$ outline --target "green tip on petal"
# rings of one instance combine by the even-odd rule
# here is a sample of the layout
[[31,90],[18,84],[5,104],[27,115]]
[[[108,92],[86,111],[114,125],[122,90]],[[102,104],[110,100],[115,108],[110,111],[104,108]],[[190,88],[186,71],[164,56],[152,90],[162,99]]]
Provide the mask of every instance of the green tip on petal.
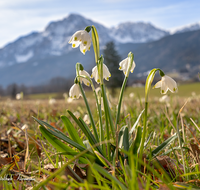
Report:
[[118,68],[121,69],[121,66]]
[[99,83],[100,81],[98,78],[97,82]]
[[164,93],[164,90],[160,91],[163,93]]
[[73,97],[76,98],[76,95]]
[[176,89],[176,88],[174,88],[173,90],[175,93]]
[[74,44],[72,44],[73,49],[76,45]]
[[108,76],[111,77],[111,74]]
[[107,77],[107,80],[109,80],[109,77]]
[[83,44],[86,45],[87,45],[87,41],[84,41]]
[[90,86],[90,83],[88,81],[87,85]]
[[77,41],[77,37],[74,37],[74,41]]

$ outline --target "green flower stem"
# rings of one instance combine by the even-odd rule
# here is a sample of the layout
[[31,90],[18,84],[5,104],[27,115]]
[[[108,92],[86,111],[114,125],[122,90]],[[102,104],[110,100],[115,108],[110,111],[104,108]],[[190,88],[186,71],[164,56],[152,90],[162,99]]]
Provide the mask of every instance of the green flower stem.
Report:
[[122,85],[119,98],[118,107],[116,118],[115,126],[115,130],[117,130],[117,126],[119,122],[120,113],[122,100],[123,96],[124,90],[126,86],[127,80],[128,82],[128,77],[125,77]]
[[100,56],[99,41],[99,39],[97,31],[95,27],[93,25],[92,28],[92,39],[94,51],[95,57],[96,64],[97,63]]
[[146,135],[146,131],[147,117],[148,103],[149,102],[145,102],[145,111],[144,116],[143,127],[142,138],[141,142],[140,149],[139,159],[142,161],[143,152],[144,148],[145,139]]
[[99,139],[96,128],[93,117],[92,116],[92,115],[88,102],[85,94],[81,84],[82,83],[78,82],[82,95],[85,102],[86,108],[87,108],[90,119],[91,124],[94,132],[95,137],[97,141],[98,143],[99,141]]
[[[181,138],[179,130],[178,117],[177,119],[177,131],[178,139],[181,151],[182,161],[183,162],[184,174],[188,173],[187,172],[185,163],[184,158],[183,150],[182,145]],[[187,177],[188,179],[188,176]]]
[[[105,138],[104,139],[103,126],[102,117],[101,106],[100,101],[99,103],[98,99],[95,89],[94,85],[91,79],[87,76],[80,75],[76,77],[79,78],[83,78],[87,79],[90,83],[95,96],[96,101],[97,105],[98,112],[99,116],[99,125],[100,139],[99,137],[100,141],[100,142],[104,142]],[[103,150],[105,156],[106,154],[106,147],[104,143],[102,144],[102,148]]]
[[[101,84],[102,95],[104,104],[105,117],[108,117],[110,125],[113,138],[115,139],[115,133],[114,126],[113,122],[110,108],[108,102],[107,98],[104,84]],[[109,129],[106,130],[109,131]],[[109,134],[108,132],[107,136]]]

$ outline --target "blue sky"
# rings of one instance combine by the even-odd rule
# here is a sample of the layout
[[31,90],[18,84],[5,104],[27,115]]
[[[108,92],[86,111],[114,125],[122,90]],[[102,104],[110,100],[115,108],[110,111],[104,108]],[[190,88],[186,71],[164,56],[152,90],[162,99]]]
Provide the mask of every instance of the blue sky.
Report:
[[200,0],[89,0],[91,1],[83,0],[0,0],[0,47],[2,47],[6,44],[15,40],[20,36],[25,35],[33,31],[42,31],[50,21],[54,21],[62,19],[71,13],[77,13],[102,24],[108,27],[114,26],[122,22],[130,21],[134,22],[141,21],[150,22],[159,28],[171,31],[183,26],[195,23],[200,22]]

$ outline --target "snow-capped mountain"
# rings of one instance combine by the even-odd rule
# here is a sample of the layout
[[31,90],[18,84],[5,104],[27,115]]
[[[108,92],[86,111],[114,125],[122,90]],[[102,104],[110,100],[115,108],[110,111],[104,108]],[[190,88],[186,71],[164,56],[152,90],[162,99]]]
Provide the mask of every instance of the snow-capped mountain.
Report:
[[175,33],[179,33],[192,31],[199,30],[200,28],[200,23],[196,23],[194,24],[193,24],[186,26],[183,27],[178,29],[178,30],[175,31]]
[[151,24],[150,23],[138,22],[137,23],[131,22],[120,23],[117,27],[113,27],[111,30],[112,37],[117,41],[123,43],[140,43],[154,41],[159,39],[169,34],[170,33],[155,27]]
[[100,40],[100,45],[103,46],[110,41],[114,41],[118,43],[125,43],[130,42],[134,43],[147,42],[157,40],[169,34],[168,32],[158,29],[148,23],[143,23],[141,22],[137,23],[133,23],[129,22],[120,24],[113,28],[107,28],[100,24],[91,20],[87,19],[82,16],[75,14],[70,14],[69,16],[61,20],[52,22],[47,26],[43,32],[34,32],[25,36],[23,36],[11,43],[10,43],[0,50],[0,67],[10,66],[11,65],[20,63],[24,63],[30,60],[42,59],[51,56],[59,56],[67,53],[73,50],[68,43],[69,40],[73,33],[84,28],[89,25],[95,25],[99,34]]

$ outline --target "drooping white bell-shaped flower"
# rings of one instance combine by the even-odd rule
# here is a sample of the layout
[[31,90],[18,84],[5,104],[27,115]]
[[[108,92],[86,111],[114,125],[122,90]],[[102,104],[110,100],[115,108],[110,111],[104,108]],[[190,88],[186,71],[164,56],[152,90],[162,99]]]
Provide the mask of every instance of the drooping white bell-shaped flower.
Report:
[[[100,82],[99,74],[98,73],[98,69],[96,65],[92,70],[92,73],[91,78],[94,78],[97,83],[99,84]],[[103,65],[103,78],[108,81],[109,81],[109,77],[111,77],[111,75],[109,71],[107,66],[104,64]]]
[[[85,85],[90,86],[90,84],[89,80],[88,80],[85,78],[80,77],[80,82],[83,82]],[[84,70],[79,70],[79,75],[81,75],[86,76],[90,78],[90,77],[89,73]]]
[[[119,70],[123,71],[125,76],[127,76],[128,72],[128,70],[130,66],[131,63],[129,63],[129,58],[127,57],[126,59],[122,60],[119,64],[120,68],[119,66]],[[135,67],[136,66],[134,60],[133,62],[130,70],[131,72],[132,73]]]
[[77,99],[81,96],[81,92],[80,88],[78,84],[74,84],[70,89],[69,92],[69,96],[73,99]]
[[172,93],[174,93],[178,91],[177,84],[172,78],[166,75],[164,75],[161,79],[160,81],[155,84],[154,88],[161,88],[161,94],[166,94],[169,89]]
[[72,44],[72,47],[75,48],[79,46],[80,44],[80,50],[83,54],[87,53],[85,52],[90,50],[90,48],[92,40],[88,32],[84,30],[80,30],[76,32],[72,35],[72,36],[69,42],[67,43]]

